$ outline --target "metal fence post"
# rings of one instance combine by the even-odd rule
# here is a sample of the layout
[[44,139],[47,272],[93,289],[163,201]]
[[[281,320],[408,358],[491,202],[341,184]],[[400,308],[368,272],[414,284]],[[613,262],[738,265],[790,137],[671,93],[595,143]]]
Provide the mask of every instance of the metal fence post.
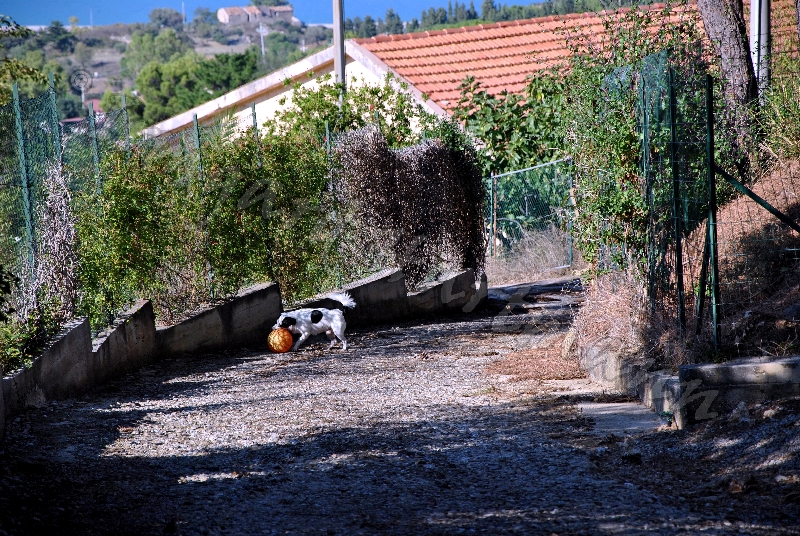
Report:
[[491,196],[492,204],[492,248],[491,252],[492,256],[497,256],[496,244],[497,238],[497,178],[495,174],[492,174]]
[[201,153],[200,135],[198,122],[196,114],[193,114],[193,128],[195,147],[197,151],[198,168],[200,173],[200,178],[202,182],[203,179],[203,167]]
[[97,193],[100,194],[101,190],[100,183],[99,160],[99,151],[97,141],[96,126],[93,106],[92,102],[89,102],[89,118],[91,142],[96,181],[97,183]]
[[54,76],[52,72],[48,73],[50,102],[53,137],[54,155],[58,164],[61,165],[62,159],[62,151],[61,142],[60,123],[58,119],[58,115],[56,98],[54,84]]
[[708,180],[709,196],[708,219],[709,257],[711,277],[711,295],[712,301],[711,305],[713,341],[714,349],[717,350],[719,346],[720,296],[717,239],[716,216],[717,209],[716,202],[716,178],[714,152],[714,131],[713,124],[714,120],[713,101],[713,79],[710,75],[706,75],[706,106],[707,136],[706,145],[708,168]]
[[126,149],[129,157],[130,155],[131,146],[130,139],[130,133],[129,118],[127,110],[127,105],[126,96],[123,92],[122,97],[122,107],[124,119],[125,127],[126,145]]
[[685,331],[686,324],[685,301],[682,243],[682,225],[680,182],[677,159],[677,132],[676,121],[677,107],[675,93],[675,78],[674,69],[670,67],[668,73],[670,116],[670,156],[673,185],[673,207],[676,265],[676,286],[678,301],[678,322],[681,332]]
[[21,183],[23,196],[23,209],[25,221],[27,240],[29,264],[31,271],[31,275],[35,274],[34,265],[34,253],[33,236],[32,213],[30,189],[27,173],[27,165],[25,153],[25,146],[18,89],[18,84],[14,83],[12,89],[13,108],[15,117],[15,123],[17,138],[17,144]]

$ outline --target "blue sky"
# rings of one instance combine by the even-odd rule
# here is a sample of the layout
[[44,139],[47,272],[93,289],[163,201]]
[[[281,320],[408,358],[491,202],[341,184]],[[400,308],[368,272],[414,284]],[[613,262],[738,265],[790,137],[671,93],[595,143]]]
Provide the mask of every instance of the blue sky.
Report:
[[[59,20],[66,24],[69,17],[74,15],[79,18],[81,24],[89,24],[91,8],[94,25],[104,25],[118,23],[147,22],[150,10],[160,7],[169,7],[181,12],[181,0],[102,1],[82,0],[0,0],[0,14],[9,15],[17,22],[24,25],[49,25],[52,20]],[[405,20],[420,16],[421,11],[430,7],[447,7],[447,0],[407,0],[400,2],[396,0],[344,0],[345,17],[350,17],[371,15],[375,18],[384,16],[387,9],[391,7]],[[330,23],[332,19],[332,0],[297,0],[293,2],[296,16],[307,23]],[[250,4],[248,0],[185,0],[185,11],[190,19],[196,7],[205,7],[215,11],[221,7]],[[480,0],[475,1],[476,8],[480,9]]]

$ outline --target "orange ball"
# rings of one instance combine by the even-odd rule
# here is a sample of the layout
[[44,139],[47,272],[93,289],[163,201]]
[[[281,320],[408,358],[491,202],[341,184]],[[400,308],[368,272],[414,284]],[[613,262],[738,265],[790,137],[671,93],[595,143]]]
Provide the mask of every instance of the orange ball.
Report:
[[271,351],[277,353],[284,353],[290,350],[294,342],[291,332],[285,328],[278,328],[270,332],[268,339],[268,346]]

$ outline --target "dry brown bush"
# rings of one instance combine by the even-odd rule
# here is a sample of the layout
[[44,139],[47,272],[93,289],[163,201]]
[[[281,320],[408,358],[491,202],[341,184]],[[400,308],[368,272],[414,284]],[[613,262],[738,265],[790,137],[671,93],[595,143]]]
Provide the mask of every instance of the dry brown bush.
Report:
[[550,278],[568,274],[585,267],[578,251],[574,250],[572,266],[566,266],[567,254],[567,232],[554,225],[543,230],[528,232],[519,242],[514,245],[512,250],[496,257],[486,256],[486,274],[489,285],[498,285],[534,281],[544,278]]

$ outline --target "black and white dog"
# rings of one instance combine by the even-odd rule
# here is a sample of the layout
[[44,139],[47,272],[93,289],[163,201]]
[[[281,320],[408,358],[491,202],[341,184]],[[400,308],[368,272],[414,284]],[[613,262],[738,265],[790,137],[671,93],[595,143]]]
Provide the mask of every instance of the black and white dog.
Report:
[[[346,328],[346,324],[342,310],[321,308],[315,309],[305,308],[281,314],[273,328],[285,328],[293,333],[300,334],[300,338],[293,344],[292,351],[296,350],[309,336],[325,333],[331,342],[329,349],[333,349],[337,337],[342,343],[344,351],[347,347],[347,342],[344,333]],[[346,292],[329,294],[327,298],[339,302],[346,308],[353,308],[356,304],[350,295]]]

